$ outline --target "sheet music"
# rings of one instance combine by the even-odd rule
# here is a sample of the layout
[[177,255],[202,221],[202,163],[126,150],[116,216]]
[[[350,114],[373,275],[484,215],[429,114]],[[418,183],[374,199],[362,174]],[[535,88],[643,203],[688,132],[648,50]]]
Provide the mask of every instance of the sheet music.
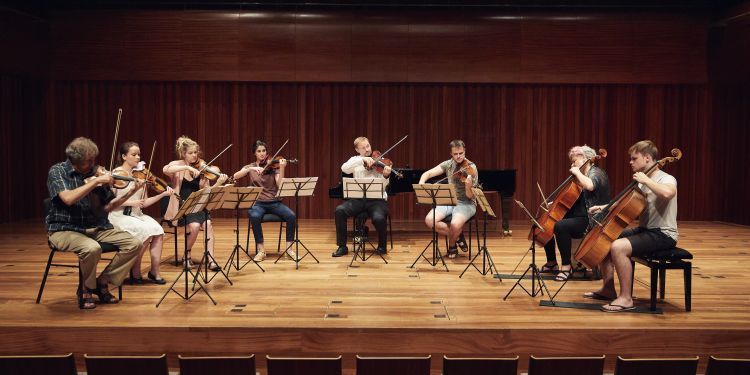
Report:
[[318,177],[296,177],[294,178],[283,178],[276,195],[277,198],[285,197],[304,196],[310,196],[314,195],[314,191],[318,181]]
[[386,180],[379,178],[343,178],[343,193],[344,199],[386,199],[385,188],[387,183]]
[[472,191],[478,204],[482,210],[492,217],[496,217],[496,216],[486,197],[486,196],[482,190],[478,188],[472,188]]

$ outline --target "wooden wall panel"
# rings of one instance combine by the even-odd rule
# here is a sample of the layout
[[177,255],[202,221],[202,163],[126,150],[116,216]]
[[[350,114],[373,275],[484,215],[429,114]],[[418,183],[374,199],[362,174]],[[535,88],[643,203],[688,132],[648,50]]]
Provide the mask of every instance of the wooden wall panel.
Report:
[[108,11],[74,11],[54,13],[50,19],[52,46],[52,77],[61,80],[91,79],[100,80],[213,81],[382,82],[562,83],[705,83],[708,20],[705,15],[685,14],[666,15],[655,12],[578,12],[498,11],[463,9],[411,10],[365,9],[238,9],[216,11]]
[[639,79],[632,76],[634,50],[633,45],[633,18],[626,14],[616,18],[603,14],[592,14],[580,15],[564,13],[556,14],[536,14],[523,21],[522,32],[521,53],[522,71],[532,75],[532,81],[555,82],[575,82],[585,76],[593,82],[613,81],[618,82],[627,82]]
[[[448,141],[459,137],[467,143],[467,156],[482,169],[518,169],[516,197],[531,206],[539,202],[536,182],[548,193],[566,176],[569,164],[566,154],[570,146],[583,143],[608,149],[610,156],[602,164],[609,173],[614,193],[626,185],[631,175],[626,149],[637,140],[651,138],[665,152],[672,147],[681,147],[686,157],[668,170],[680,181],[680,220],[723,219],[722,194],[706,194],[705,189],[714,183],[713,171],[722,168],[721,160],[702,156],[712,153],[720,139],[712,128],[712,94],[707,86],[571,85],[370,84],[324,83],[161,82],[53,81],[46,92],[46,122],[35,123],[35,132],[43,131],[42,152],[34,156],[32,186],[43,186],[48,166],[63,159],[63,148],[74,136],[87,135],[101,145],[101,164],[108,165],[117,107],[124,110],[120,139],[138,141],[146,157],[154,140],[159,142],[154,161],[155,169],[174,159],[173,141],[183,133],[199,142],[208,160],[230,143],[235,145],[215,163],[230,173],[251,161],[251,143],[264,138],[273,150],[289,138],[289,144],[282,154],[299,159],[301,164],[289,166],[289,176],[320,176],[316,198],[302,200],[301,218],[331,218],[336,202],[327,198],[327,188],[339,181],[341,163],[354,154],[352,142],[356,136],[367,135],[375,148],[383,150],[407,133],[410,137],[390,155],[398,167],[430,168],[449,157]],[[395,218],[419,219],[427,208],[415,206],[410,194],[392,197],[391,206]],[[39,211],[33,210],[13,213],[11,219],[35,216]],[[40,200],[45,192],[39,188],[31,201]],[[513,219],[521,219],[520,213],[514,211]]]
[[407,68],[409,60],[409,23],[408,18],[401,14],[383,11],[378,12],[374,11],[366,13],[354,12],[351,29],[352,38],[351,49],[351,80],[365,82],[399,82],[407,82],[409,76]]
[[248,36],[240,39],[239,58],[239,79],[253,81],[295,81],[295,14],[291,12],[271,12],[260,10],[253,10],[240,13],[239,24],[239,34]]

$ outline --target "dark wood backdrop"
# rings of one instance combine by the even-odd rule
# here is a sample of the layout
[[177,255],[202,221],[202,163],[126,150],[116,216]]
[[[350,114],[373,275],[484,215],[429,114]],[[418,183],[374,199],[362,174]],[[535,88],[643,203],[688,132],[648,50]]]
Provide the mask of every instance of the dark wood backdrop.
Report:
[[[327,188],[337,182],[340,164],[353,153],[352,139],[366,134],[376,148],[383,149],[406,133],[410,139],[391,154],[397,166],[428,168],[448,158],[447,142],[460,137],[468,143],[468,156],[482,168],[512,168],[518,170],[517,198],[532,206],[539,201],[536,182],[549,192],[567,173],[566,149],[584,143],[609,149],[610,157],[604,163],[616,191],[629,181],[626,150],[636,140],[651,138],[664,150],[680,146],[686,157],[668,170],[679,179],[681,220],[723,220],[750,223],[739,207],[747,198],[726,199],[749,188],[746,176],[734,174],[748,159],[740,152],[747,142],[748,98],[746,85],[715,85],[709,79],[707,65],[708,21],[701,15],[651,12],[479,14],[475,12],[326,12],[319,14],[272,12],[258,16],[230,12],[110,11],[56,13],[46,20],[31,20],[14,29],[13,44],[21,53],[7,58],[0,83],[4,169],[23,172],[24,178],[0,178],[2,222],[39,216],[47,167],[64,158],[63,149],[74,136],[85,135],[95,140],[102,150],[101,163],[108,164],[117,107],[124,110],[120,140],[140,141],[146,159],[154,139],[160,143],[153,161],[159,166],[174,158],[173,141],[183,133],[197,140],[209,158],[230,142],[235,146],[216,163],[232,172],[250,160],[250,142],[262,137],[274,148],[289,137],[290,143],[284,154],[302,161],[289,169],[290,176],[320,176],[316,198],[303,200],[302,218],[330,218],[337,202],[327,199]],[[427,210],[415,207],[412,197],[398,195],[390,202],[394,217],[417,219]],[[710,34],[713,45],[736,45],[738,32]],[[709,51],[714,56],[728,53],[724,47]]]

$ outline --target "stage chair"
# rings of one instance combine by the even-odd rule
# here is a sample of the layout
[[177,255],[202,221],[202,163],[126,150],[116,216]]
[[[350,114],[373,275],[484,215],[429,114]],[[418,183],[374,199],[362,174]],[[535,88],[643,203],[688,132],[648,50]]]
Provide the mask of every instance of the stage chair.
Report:
[[73,352],[66,355],[41,355],[19,356],[0,356],[0,374],[14,375],[19,374],[72,375],[77,375],[77,371]]
[[174,265],[176,266],[180,264],[179,260],[178,247],[178,226],[174,225],[171,220],[164,219],[164,215],[166,211],[169,201],[169,197],[167,196],[160,199],[160,211],[161,217],[158,221],[164,230],[165,234],[173,234],[174,250]]
[[[352,238],[352,247],[355,247],[356,245],[354,238],[358,230],[359,231],[367,231],[368,237],[368,242],[373,243],[369,239],[369,230],[366,226],[366,222],[369,218],[369,214],[366,212],[362,212],[357,215],[352,217],[353,230],[350,237]],[[385,249],[389,251],[393,250],[392,227],[390,214],[386,216],[387,220],[387,230],[386,232],[389,248]]]
[[180,375],[199,375],[210,374],[233,375],[256,375],[255,359],[255,355],[245,356],[221,357],[184,357],[179,354]]
[[685,306],[686,311],[691,311],[691,288],[692,266],[689,260],[693,259],[693,255],[686,250],[675,246],[674,248],[655,252],[644,256],[630,258],[633,265],[633,274],[635,270],[635,263],[643,264],[651,269],[651,289],[650,310],[655,312],[657,299],[657,284],[659,291],[659,299],[663,301],[665,297],[665,281],[667,269],[682,269],[684,280]]
[[443,360],[443,375],[462,375],[466,374],[477,375],[517,375],[517,370],[519,357],[507,358],[450,358],[444,355]]
[[87,372],[87,375],[169,375],[166,354],[158,356],[92,356],[84,354]]
[[726,358],[718,358],[714,356],[710,356],[705,375],[743,375],[750,374],[750,359]]
[[[80,267],[80,263],[73,264],[61,263],[52,263],[56,253],[67,253],[58,249],[48,240],[47,242],[50,252],[36,300],[36,304],[40,303],[50,269],[52,266],[57,267],[77,268],[79,270],[78,279],[78,289],[80,289],[83,283],[81,278]],[[98,242],[102,249],[102,253],[117,252],[119,249],[115,246],[111,244],[102,242]],[[51,207],[51,199],[49,197],[43,201],[43,212],[45,218]],[[118,299],[122,302],[122,286],[118,286]],[[109,261],[113,258],[103,258],[102,256],[101,260]],[[71,252],[66,252],[72,255],[77,257],[77,255]]]
[[563,375],[603,375],[605,356],[587,357],[536,357],[532,355],[529,360],[529,364],[528,375],[544,375],[548,374]]
[[383,374],[394,375],[430,375],[431,355],[423,357],[364,357],[356,355],[356,375],[379,375]]
[[694,375],[696,374],[699,357],[689,358],[636,358],[626,359],[618,356],[614,374],[617,375],[663,375],[667,374],[672,375]]
[[266,354],[267,366],[267,375],[338,375],[342,374],[341,363],[342,356],[331,358],[305,358],[283,357],[272,357]]
[[[280,217],[278,215],[265,213],[260,223],[273,222],[280,222],[277,249],[277,253],[281,253],[282,233],[286,225],[285,221]],[[248,216],[248,222],[246,240],[246,244],[245,248],[249,253],[249,241],[252,231],[252,224]],[[255,254],[259,253],[258,252],[257,247],[255,247]]]

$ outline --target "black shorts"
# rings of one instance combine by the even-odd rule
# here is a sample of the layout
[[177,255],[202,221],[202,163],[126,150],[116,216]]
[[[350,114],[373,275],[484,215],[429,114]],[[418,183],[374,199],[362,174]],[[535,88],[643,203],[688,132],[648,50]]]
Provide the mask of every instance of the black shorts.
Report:
[[639,227],[625,229],[620,236],[620,238],[625,238],[630,241],[632,249],[632,256],[638,257],[652,253],[661,250],[666,250],[675,247],[676,241],[662,232],[658,229],[650,229]]

